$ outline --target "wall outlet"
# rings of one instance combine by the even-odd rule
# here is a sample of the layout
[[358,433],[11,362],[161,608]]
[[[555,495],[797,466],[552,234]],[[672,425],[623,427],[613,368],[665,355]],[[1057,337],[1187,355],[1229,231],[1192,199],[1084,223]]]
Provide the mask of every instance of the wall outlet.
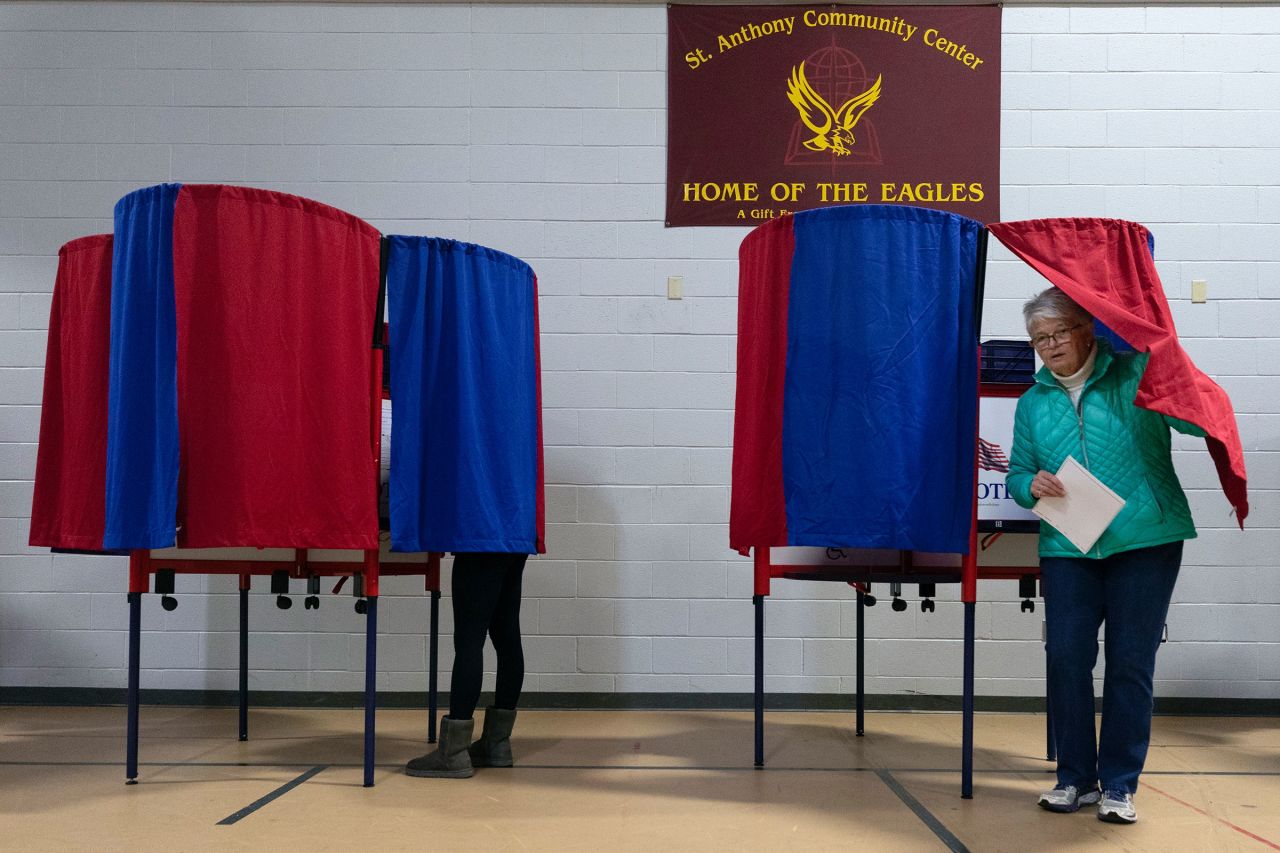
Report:
[[1205,303],[1207,299],[1207,280],[1192,280],[1191,285],[1191,301],[1194,303]]
[[675,300],[683,299],[683,276],[667,276],[667,298]]

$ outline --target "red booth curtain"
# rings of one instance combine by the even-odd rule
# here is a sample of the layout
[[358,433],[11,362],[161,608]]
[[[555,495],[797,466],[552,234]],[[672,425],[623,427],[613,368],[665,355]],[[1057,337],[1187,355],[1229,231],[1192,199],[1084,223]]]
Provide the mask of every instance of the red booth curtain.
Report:
[[1226,391],[1196,367],[1179,342],[1173,319],[1151,254],[1152,237],[1141,224],[1121,220],[1084,218],[1060,218],[990,224],[991,234],[1137,350],[1151,354],[1138,390],[1135,405],[1195,424],[1207,432],[1206,443],[1217,468],[1222,490],[1235,509],[1241,528],[1248,513],[1247,480],[1242,448],[1232,405]]
[[785,544],[787,539],[781,444],[783,432],[788,313],[788,288],[778,283],[789,281],[795,249],[794,217],[786,216],[755,229],[742,241],[739,254],[738,345],[730,526],[730,547],[745,555],[754,546]]
[[113,235],[95,235],[74,240],[61,247],[50,315],[40,432],[29,543],[33,546],[83,550],[101,549],[105,520],[105,488],[111,279]]
[[372,344],[379,278],[380,235],[372,226],[335,208],[295,196],[249,188],[186,184],[178,195],[173,234],[180,453],[179,544],[186,547],[240,546],[363,549],[377,548],[378,433]]

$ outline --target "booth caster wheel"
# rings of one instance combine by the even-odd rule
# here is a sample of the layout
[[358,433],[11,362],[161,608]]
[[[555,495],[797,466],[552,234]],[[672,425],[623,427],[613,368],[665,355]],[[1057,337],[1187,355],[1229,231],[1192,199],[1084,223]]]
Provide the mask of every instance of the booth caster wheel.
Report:
[[906,600],[899,598],[893,598],[891,605],[891,609],[896,612],[902,612],[906,610],[908,606]]
[[276,603],[278,608],[282,610],[287,610],[292,607],[292,603],[287,594],[289,590],[289,580],[288,573],[282,570],[272,571],[271,580],[271,592],[277,595]]
[[863,600],[865,607],[872,607],[876,606],[877,601],[876,597],[870,594],[864,594]]
[[931,599],[925,599],[921,601],[920,607],[922,612],[935,612],[935,602]]
[[368,604],[366,599],[360,599],[355,602],[354,607],[356,613],[363,615],[367,613],[368,609]]
[[1035,613],[1035,603],[1033,599],[1036,594],[1036,584],[1037,578],[1033,575],[1023,575],[1019,580],[1019,596],[1024,599],[1021,604],[1021,612]]
[[166,611],[173,611],[177,609],[178,605],[177,599],[168,595],[161,596],[161,606]]
[[310,610],[314,609],[318,610],[320,601],[319,597],[320,589],[320,576],[311,576],[307,578],[307,596],[304,601],[304,608]]

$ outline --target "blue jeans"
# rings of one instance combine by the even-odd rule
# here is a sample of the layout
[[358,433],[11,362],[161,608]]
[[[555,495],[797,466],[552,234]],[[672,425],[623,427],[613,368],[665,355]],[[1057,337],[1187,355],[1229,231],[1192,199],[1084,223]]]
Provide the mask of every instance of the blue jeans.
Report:
[[[1104,790],[1134,793],[1144,764],[1150,740],[1155,658],[1181,561],[1183,542],[1179,542],[1122,552],[1103,559],[1044,557],[1041,562],[1046,612],[1048,691],[1058,755],[1057,784],[1074,785],[1086,791],[1099,783]],[[1101,733],[1095,736],[1093,673],[1098,653],[1098,630],[1105,623],[1105,668]]]

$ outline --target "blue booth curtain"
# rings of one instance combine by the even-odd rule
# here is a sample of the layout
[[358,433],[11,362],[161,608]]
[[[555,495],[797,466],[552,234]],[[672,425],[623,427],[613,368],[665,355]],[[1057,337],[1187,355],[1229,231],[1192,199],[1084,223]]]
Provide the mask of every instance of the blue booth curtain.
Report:
[[390,235],[388,239],[387,302],[391,372],[392,423],[389,497],[392,547],[396,551],[475,551],[536,553],[538,546],[537,524],[539,439],[538,379],[534,276],[530,267],[519,259],[481,246],[437,238]]
[[782,464],[788,544],[964,552],[968,549],[976,446],[977,364],[975,317],[976,264],[982,224],[954,214],[919,208],[873,205],[811,210],[794,215],[795,249],[790,269],[782,440]]
[[115,206],[112,270],[104,549],[161,548],[175,544],[179,466],[179,445],[176,354],[177,344],[173,256],[174,212],[181,184],[171,183],[144,188],[125,195]]

